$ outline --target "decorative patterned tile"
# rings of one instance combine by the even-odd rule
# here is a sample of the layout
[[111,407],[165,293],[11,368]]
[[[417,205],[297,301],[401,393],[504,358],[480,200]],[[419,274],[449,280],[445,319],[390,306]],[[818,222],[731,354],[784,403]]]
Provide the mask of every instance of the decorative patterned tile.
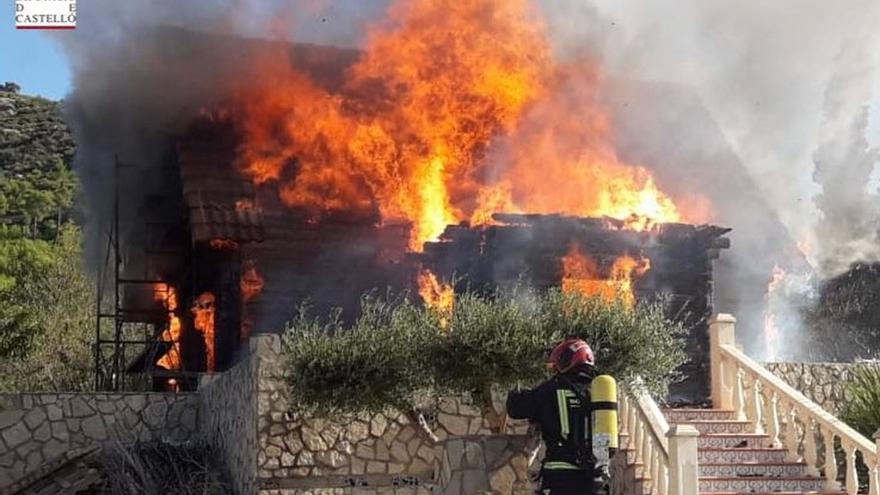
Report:
[[809,492],[822,490],[824,486],[824,480],[817,478],[784,478],[757,477],[753,478],[700,478],[700,493],[713,492]]
[[804,477],[806,474],[806,465],[802,463],[759,463],[751,462],[749,463],[725,464],[717,464],[701,463],[699,467],[701,476],[708,477],[722,477],[727,478],[763,476],[770,477]]
[[698,462],[701,464],[732,464],[762,462],[772,462],[779,463],[784,462],[787,452],[783,449],[700,449],[698,452]]
[[704,434],[721,433],[750,433],[751,424],[747,421],[717,420],[697,420],[693,421],[672,422],[671,424],[688,424],[695,427],[699,432]]
[[766,447],[768,437],[765,435],[743,434],[703,434],[698,439],[698,448],[755,448]]
[[668,420],[673,423],[685,423],[696,420],[733,420],[733,411],[706,409],[667,409],[663,411]]

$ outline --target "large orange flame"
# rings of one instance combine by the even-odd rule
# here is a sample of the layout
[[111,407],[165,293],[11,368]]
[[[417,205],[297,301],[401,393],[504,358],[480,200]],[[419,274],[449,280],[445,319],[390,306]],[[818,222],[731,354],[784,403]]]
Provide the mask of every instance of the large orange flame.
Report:
[[444,283],[439,281],[435,274],[428,269],[423,269],[420,273],[418,277],[419,294],[426,305],[439,310],[447,312],[452,310],[454,303],[454,289],[450,284]]
[[440,326],[446,328],[448,324],[448,319],[453,310],[455,294],[452,285],[440,281],[434,273],[428,269],[423,269],[419,274],[417,279],[419,294],[426,305],[436,311],[440,316]]
[[178,298],[175,288],[165,283],[156,283],[153,288],[155,300],[160,301],[167,312],[167,320],[165,328],[160,336],[160,340],[171,343],[169,350],[157,360],[157,366],[170,370],[177,370],[181,369],[181,354],[180,349],[181,327],[181,322],[179,317],[176,313],[178,306]]
[[340,89],[329,91],[292,65],[285,53],[267,53],[265,59],[255,62],[255,76],[236,93],[232,107],[243,134],[240,166],[257,184],[276,181],[282,201],[305,212],[314,220],[339,211],[378,221],[407,220],[413,224],[409,247],[420,252],[425,241],[436,239],[448,224],[466,220],[479,224],[489,222],[491,213],[501,211],[607,216],[627,221],[631,228],[648,228],[652,222],[678,221],[681,216],[670,198],[659,190],[646,169],[621,162],[610,144],[609,119],[594,98],[599,79],[590,65],[564,66],[554,61],[541,18],[525,0],[398,0],[388,11],[387,21],[371,28],[362,56],[348,71]]
[[634,279],[643,276],[650,268],[650,260],[645,257],[634,258],[628,255],[623,255],[614,261],[609,274],[603,274],[595,261],[590,257],[583,253],[578,245],[573,244],[568,253],[561,259],[563,271],[562,288],[564,292],[580,294],[591,297],[599,297],[607,301],[620,300],[630,308],[635,304]]

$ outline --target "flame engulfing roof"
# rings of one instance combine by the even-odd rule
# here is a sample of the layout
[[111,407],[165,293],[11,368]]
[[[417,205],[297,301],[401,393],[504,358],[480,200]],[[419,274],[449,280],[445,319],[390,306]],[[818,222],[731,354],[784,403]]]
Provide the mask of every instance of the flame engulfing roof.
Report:
[[261,242],[264,238],[263,211],[254,203],[255,191],[251,181],[241,176],[233,165],[235,140],[232,131],[224,126],[213,124],[201,124],[195,126],[178,144],[177,148],[184,201],[187,207],[193,242],[207,242],[218,239],[225,239],[237,242]]

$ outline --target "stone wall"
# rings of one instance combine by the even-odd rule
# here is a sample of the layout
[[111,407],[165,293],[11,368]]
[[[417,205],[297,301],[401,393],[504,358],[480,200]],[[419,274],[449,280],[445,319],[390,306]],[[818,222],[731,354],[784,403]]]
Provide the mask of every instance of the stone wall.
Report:
[[256,390],[258,361],[253,355],[248,355],[242,362],[222,373],[203,376],[199,388],[199,434],[220,453],[222,463],[230,475],[236,493],[247,494],[254,492],[256,471],[257,419],[257,399]]
[[0,395],[0,489],[7,488],[44,465],[72,450],[136,440],[166,439],[173,441],[184,441],[194,437],[198,423],[196,394],[146,393],[106,394],[94,393],[21,393]]
[[835,414],[839,412],[842,405],[851,398],[847,390],[847,385],[853,382],[853,370],[858,368],[867,366],[880,368],[880,364],[876,363],[768,363],[764,366],[791,386],[796,389],[831,413]]
[[[279,337],[259,334],[251,339],[247,356],[228,371],[202,377],[198,394],[134,393],[115,394],[91,393],[0,395],[0,493],[42,473],[52,462],[78,454],[84,449],[137,440],[183,441],[199,437],[212,445],[221,456],[238,494],[421,495],[439,491],[446,495],[464,495],[479,492],[506,495],[529,492],[528,471],[530,458],[534,458],[534,437],[527,436],[528,423],[511,421],[503,434],[495,434],[480,409],[468,398],[442,398],[428,404],[415,415],[393,410],[342,417],[308,417],[291,407],[282,374]],[[500,410],[502,394],[493,395],[494,407]]]
[[[459,398],[444,398],[423,413],[427,426],[439,441],[436,445],[411,417],[398,411],[333,418],[304,417],[292,409],[288,401],[279,357],[280,343],[276,336],[260,336],[252,345],[259,357],[258,408],[257,484],[259,488],[295,493],[317,489],[329,490],[356,487],[359,492],[381,492],[389,488],[407,489],[414,493],[426,492],[435,482],[441,467],[443,448],[447,441],[463,436],[478,438],[493,435],[488,421],[470,400]],[[506,431],[510,434],[525,434],[529,426],[522,422],[511,422]],[[526,474],[514,474],[514,482]],[[498,487],[505,484],[497,480]],[[505,470],[502,478],[510,472]]]
[[451,437],[437,445],[436,450],[440,463],[437,492],[441,495],[457,495],[483,493],[529,495],[533,492],[529,478],[529,461],[537,446],[537,441],[534,437],[526,435],[499,435],[495,436],[475,436]]

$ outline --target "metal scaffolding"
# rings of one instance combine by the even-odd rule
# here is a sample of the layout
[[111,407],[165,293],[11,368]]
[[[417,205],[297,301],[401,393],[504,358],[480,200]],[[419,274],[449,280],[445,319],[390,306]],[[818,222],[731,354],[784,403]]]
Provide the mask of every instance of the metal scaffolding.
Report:
[[[156,294],[170,287],[171,281],[164,279],[158,264],[163,258],[189,255],[179,249],[169,250],[165,241],[177,225],[173,223],[154,222],[139,214],[148,200],[120,202],[120,180],[123,174],[142,172],[146,169],[124,164],[115,159],[114,168],[112,217],[105,232],[106,242],[101,254],[102,261],[98,269],[94,360],[96,389],[110,391],[133,390],[147,390],[159,388],[170,379],[181,380],[193,374],[182,370],[169,370],[155,366],[156,361],[172,347],[171,342],[164,342],[162,337],[169,325],[169,311]],[[122,212],[120,208],[133,206],[135,210]],[[123,215],[126,221],[124,227],[121,221]],[[135,229],[141,229],[139,236]]]

